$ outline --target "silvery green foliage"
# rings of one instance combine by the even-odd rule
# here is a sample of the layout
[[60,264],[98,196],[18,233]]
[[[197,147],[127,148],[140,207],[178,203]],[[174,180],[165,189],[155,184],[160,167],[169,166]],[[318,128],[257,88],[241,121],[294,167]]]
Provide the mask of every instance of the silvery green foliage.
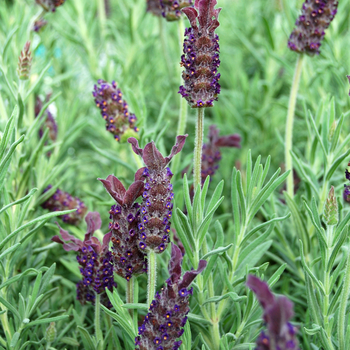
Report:
[[[184,246],[183,271],[197,270],[201,259],[207,260],[207,267],[192,284],[193,290],[180,350],[231,350],[254,349],[263,329],[263,312],[253,293],[246,286],[247,274],[253,274],[266,281],[277,297],[284,295],[293,300],[298,341],[303,350],[346,350],[350,341],[349,320],[350,272],[349,235],[349,204],[342,200],[343,185],[348,183],[343,173],[350,159],[349,99],[347,75],[350,71],[348,3],[341,1],[335,19],[329,27],[319,56],[306,60],[297,101],[293,154],[295,175],[300,184],[293,198],[283,195],[285,173],[276,171],[282,164],[284,122],[295,54],[287,49],[285,33],[292,30],[298,9],[290,2],[281,2],[220,0],[218,6],[223,8],[220,19],[220,66],[221,102],[207,113],[204,134],[212,123],[225,135],[240,133],[242,149],[223,149],[220,167],[213,177],[204,181],[203,192],[197,192],[191,202],[191,164],[195,115],[189,109],[186,130],[189,134],[177,172],[170,163],[174,196],[172,226]],[[39,349],[134,350],[138,327],[148,311],[145,274],[131,279],[134,295],[133,302],[126,302],[127,280],[115,275],[119,288],[106,292],[113,308],[103,308],[98,318],[92,305],[81,306],[76,299],[76,283],[81,278],[74,252],[65,252],[49,239],[59,232],[54,222],[71,211],[47,213],[40,206],[60,188],[82,199],[90,211],[99,211],[103,225],[95,234],[100,240],[109,230],[109,208],[114,204],[97,180],[113,173],[129,188],[135,173],[142,165],[126,147],[107,136],[98,111],[93,105],[90,93],[94,81],[117,79],[131,110],[138,116],[139,142],[142,148],[152,140],[161,154],[168,154],[175,136],[179,105],[175,88],[180,82],[178,23],[168,23],[145,13],[146,0],[109,0],[107,20],[99,6],[105,2],[93,0],[88,7],[83,0],[67,1],[56,12],[38,16],[41,8],[35,1],[2,0],[0,9],[0,349],[28,350]],[[16,73],[19,54],[27,40],[31,40],[32,62],[30,79],[21,81]],[[158,259],[156,291],[160,291],[168,276],[169,250],[165,250]],[[62,227],[82,241],[85,232],[84,225],[75,227],[63,222]],[[57,125],[57,137],[53,138],[45,123],[48,107]],[[34,106],[37,96],[45,102],[36,119]],[[187,176],[182,181],[180,171],[189,166]],[[51,183],[53,188],[42,193]],[[328,195],[333,185],[335,194]],[[103,336],[95,333],[97,327]]]

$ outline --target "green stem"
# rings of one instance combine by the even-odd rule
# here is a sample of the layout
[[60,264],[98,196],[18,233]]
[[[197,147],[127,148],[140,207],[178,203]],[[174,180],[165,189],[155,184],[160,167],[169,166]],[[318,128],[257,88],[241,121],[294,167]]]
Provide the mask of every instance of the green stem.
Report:
[[[214,303],[210,303],[210,315],[212,323],[211,332],[212,342],[215,350],[220,348],[220,337],[219,322],[220,320],[217,315],[216,304]],[[213,298],[215,295],[214,282],[212,274],[210,274],[208,281],[208,286],[209,298]],[[206,241],[205,241],[202,248],[204,256],[208,253],[208,247]]]
[[[130,277],[132,278],[127,282],[126,293],[126,303],[134,303],[134,277]],[[133,310],[131,309],[129,309],[129,314],[130,312],[131,317],[133,317]]]
[[[177,131],[177,135],[184,135],[186,130],[187,118],[187,102],[181,95],[180,97],[180,106],[178,124]],[[180,165],[181,155],[181,151],[180,153],[176,155],[173,161],[172,170],[172,171],[176,177]],[[184,27],[183,18],[180,18],[179,23],[179,35],[180,53],[181,55],[182,49],[183,35],[184,31]],[[180,80],[180,84],[182,84],[181,68],[180,66],[179,72]]]
[[[293,136],[293,129],[294,117],[296,102],[302,68],[303,56],[299,55],[298,57],[294,75],[290,96],[288,110],[286,125],[285,140],[285,165],[286,171],[294,169],[293,168],[291,150],[292,150]],[[292,198],[294,197],[294,184],[293,171],[291,171],[287,178],[287,191],[288,195]]]
[[348,256],[344,279],[343,288],[341,295],[340,300],[338,319],[338,332],[339,346],[339,350],[346,350],[347,348],[345,341],[346,337],[345,330],[347,326],[346,315],[347,302],[350,294],[350,250],[348,246]]
[[150,305],[155,295],[156,286],[157,270],[156,272],[157,266],[156,253],[152,250],[151,249],[148,253],[148,287],[147,291],[148,291],[147,297],[147,301],[148,305]]
[[103,338],[101,326],[100,317],[100,294],[97,294],[96,292],[95,305],[95,334],[98,345],[97,349],[102,349],[103,342]]
[[203,139],[204,125],[204,108],[198,108],[198,112],[196,128],[195,144],[194,157],[194,191],[196,191],[199,184],[200,186],[201,184],[201,178],[202,156]]

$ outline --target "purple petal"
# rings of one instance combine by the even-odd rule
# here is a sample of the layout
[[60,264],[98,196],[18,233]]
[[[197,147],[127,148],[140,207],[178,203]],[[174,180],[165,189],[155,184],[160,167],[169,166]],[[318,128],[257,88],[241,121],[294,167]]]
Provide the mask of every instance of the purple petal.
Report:
[[[70,235],[67,231],[62,229],[58,223],[56,221],[56,225],[59,227],[61,236],[64,242],[64,244],[64,249],[68,251],[67,249],[72,250],[78,251],[79,249],[83,247],[83,242],[72,235]],[[72,241],[72,243],[66,244],[65,242],[67,242],[68,241]],[[59,242],[55,241],[58,243],[60,243],[63,241]],[[65,246],[65,244],[66,245],[66,249]]]
[[117,178],[113,175],[109,175],[106,180],[105,180],[98,178],[99,181],[101,181],[107,191],[111,196],[114,199],[120,204],[122,204],[122,200],[126,192],[125,188],[118,178]]
[[90,239],[86,237],[88,237],[92,236],[93,233],[97,230],[101,228],[101,224],[102,224],[100,216],[101,215],[97,212],[90,212],[86,215],[85,220],[87,224],[87,234],[86,232],[85,239]]
[[107,233],[106,235],[104,235],[103,239],[102,250],[106,249],[106,247],[108,251],[108,248],[109,244],[112,234],[112,232]]
[[135,182],[139,180],[143,180],[144,179],[143,174],[144,171],[146,167],[143,167],[138,170],[137,171],[135,174],[134,182],[135,180]]
[[252,275],[249,275],[247,279],[246,285],[253,291],[261,305],[265,309],[270,306],[274,304],[275,300],[274,296],[271,292],[267,283]]
[[197,23],[196,20],[198,16],[198,12],[194,8],[190,7],[185,7],[187,8],[183,8],[182,11],[188,18],[192,27],[197,27]]
[[133,151],[138,155],[143,156],[143,150],[139,147],[138,140],[132,137],[128,139],[128,141],[132,146]]
[[197,275],[203,271],[207,265],[207,261],[203,260],[200,260],[198,266],[198,268],[199,269],[186,272],[183,277],[178,289],[180,290],[184,288],[186,288],[190,285]]
[[227,136],[219,137],[215,144],[218,147],[232,147],[241,148],[241,147],[240,143],[241,139],[240,135],[236,134],[232,134]]
[[142,181],[135,181],[135,182],[131,184],[129,188],[126,192],[123,200],[123,204],[125,204],[131,206],[139,196],[143,193],[144,189],[144,182]]
[[176,244],[172,243],[171,258],[171,259],[169,263],[169,272],[172,283],[177,283],[181,276],[182,268],[181,270],[181,265],[183,257],[180,249]]
[[212,21],[212,17],[216,15],[215,14],[214,8],[218,1],[214,0],[200,0],[197,2],[197,6],[199,14],[198,19],[199,23],[202,28],[208,29]]
[[275,300],[274,304],[266,309],[263,317],[265,321],[268,325],[269,334],[273,334],[279,336],[283,328],[293,316],[294,312],[293,311],[293,303],[289,299],[284,296],[281,296]]
[[162,155],[156,147],[154,142],[152,141],[146,145],[143,151],[143,160],[149,169],[163,169],[167,163],[166,163],[164,158]]
[[188,136],[188,134],[184,135],[181,135],[176,137],[176,143],[173,147],[170,155],[164,159],[167,165],[175,155],[181,151],[185,143],[186,139]]

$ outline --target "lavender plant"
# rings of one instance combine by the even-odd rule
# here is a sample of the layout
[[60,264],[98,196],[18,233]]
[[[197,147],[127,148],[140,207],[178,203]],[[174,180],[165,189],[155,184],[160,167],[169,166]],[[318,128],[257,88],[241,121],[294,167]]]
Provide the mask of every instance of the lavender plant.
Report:
[[[296,27],[291,34],[288,43],[288,47],[299,54],[293,80],[290,96],[287,116],[285,138],[285,158],[286,170],[293,169],[292,157],[291,155],[293,139],[293,123],[299,83],[302,69],[303,55],[305,53],[312,55],[320,53],[321,42],[325,35],[325,31],[329,26],[337,12],[338,1],[332,0],[306,0],[302,7],[302,13],[296,22]],[[290,173],[287,183],[287,192],[292,198],[294,190],[293,175],[294,174]]]
[[[177,12],[185,2],[158,1],[155,5],[158,11],[168,10],[176,25],[145,14],[145,0],[92,0],[88,7],[83,0],[60,2],[40,1],[49,11],[22,0],[3,0],[0,10],[0,349],[40,349],[135,350],[135,337],[141,348],[177,347],[181,350],[267,349],[276,345],[307,350],[346,350],[350,340],[349,325],[350,266],[348,233],[349,207],[344,199],[344,169],[350,157],[348,116],[350,106],[345,75],[350,73],[348,43],[349,27],[347,2],[341,2],[333,24],[329,21],[336,9],[334,1],[307,1],[289,42],[290,54],[286,52],[286,32],[292,27],[296,9],[294,2],[253,0],[249,2],[221,0],[218,5],[224,9],[220,22],[220,74],[220,103],[207,110],[206,125],[215,124],[225,136],[237,132],[242,137],[240,150],[227,149],[215,176],[210,177],[220,150],[214,140],[204,149],[202,166],[210,171],[198,180],[196,195],[191,197],[192,181],[190,177],[195,119],[186,117],[187,99],[176,93],[181,70],[187,72],[190,68],[179,65],[186,17]],[[102,84],[114,89],[107,81],[113,76],[121,84],[138,122],[131,127],[122,110],[122,142],[135,132],[134,127],[138,125],[138,148],[144,150],[153,141],[150,154],[157,158],[171,148],[174,136],[188,134],[185,147],[161,171],[161,179],[173,186],[162,199],[167,199],[172,191],[171,208],[161,208],[162,219],[172,210],[170,231],[158,236],[183,247],[174,266],[169,246],[147,263],[153,268],[146,270],[146,251],[139,248],[145,230],[140,230],[145,215],[156,214],[156,206],[148,207],[144,192],[154,199],[156,190],[164,190],[163,184],[155,187],[143,173],[141,158],[134,154],[128,144],[114,141],[105,131],[91,101],[91,85],[101,77],[105,79]],[[107,272],[119,286],[112,291],[97,284],[102,266],[96,263],[93,272],[83,259],[78,264],[73,253],[66,253],[49,239],[57,233],[56,218],[76,217],[76,202],[71,210],[49,211],[41,207],[61,188],[82,198],[86,207],[101,214],[101,228],[95,231],[91,247],[109,256]],[[301,181],[295,194],[281,196],[288,171],[281,175],[278,166],[283,163],[286,92],[292,70],[289,57],[294,54],[315,56],[303,75],[304,88],[300,91],[293,127],[289,129],[293,136],[293,171]],[[192,63],[197,73],[206,68],[207,76],[188,79],[195,85],[211,78],[215,52],[210,53],[194,45],[193,51],[206,60]],[[207,260],[207,266],[186,289],[187,297],[172,293],[185,279],[178,270],[182,258],[181,269],[194,275]],[[195,24],[202,37],[200,15],[215,23],[217,19],[199,5],[215,3],[201,0],[185,11],[198,14]],[[17,73],[18,56],[28,40],[32,45],[22,68],[27,71],[31,60],[29,79],[21,81]],[[247,287],[254,274],[266,282],[257,281],[257,296],[262,293],[271,302],[263,306],[263,321],[259,302]],[[70,236],[84,245],[84,224],[77,221],[69,227]],[[88,293],[79,267],[86,276],[92,272],[98,294],[90,287]],[[182,301],[178,314],[166,315],[176,299]],[[46,96],[48,90],[50,95],[35,112],[36,96]],[[167,325],[168,316],[173,324],[165,333],[157,325]],[[112,239],[109,245],[100,242],[107,231]],[[82,305],[76,297],[78,279],[81,301],[95,299]],[[293,302],[295,315],[291,319],[291,304],[283,295]],[[39,29],[45,21],[51,22],[43,31]],[[48,116],[53,114],[58,133]],[[107,194],[97,180],[103,178]],[[181,35],[181,49],[176,34],[177,28]],[[179,176],[183,169],[188,169],[183,179]],[[173,279],[168,279],[168,261]],[[108,97],[108,108],[116,108]],[[157,19],[161,28],[159,33],[155,27]],[[192,45],[188,34],[185,45]],[[174,176],[166,174],[168,165]],[[185,53],[184,62],[192,57]],[[284,322],[276,322],[281,315]]]
[[219,25],[218,18],[221,8],[214,10],[217,0],[196,0],[193,8],[189,7],[182,10],[190,20],[191,27],[185,30],[184,54],[181,58],[182,65],[186,68],[183,73],[184,85],[180,86],[179,92],[188,102],[192,108],[198,108],[198,114],[196,128],[196,137],[194,155],[194,184],[195,192],[200,182],[200,178],[203,138],[204,116],[204,107],[212,107],[215,100],[220,92],[220,85],[218,82],[220,75],[217,70],[220,65],[219,54],[219,36],[215,34],[215,30]]

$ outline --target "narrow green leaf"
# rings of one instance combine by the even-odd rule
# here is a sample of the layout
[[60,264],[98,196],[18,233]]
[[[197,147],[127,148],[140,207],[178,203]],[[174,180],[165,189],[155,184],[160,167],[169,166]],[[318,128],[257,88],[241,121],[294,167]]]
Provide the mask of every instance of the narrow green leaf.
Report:
[[207,299],[202,305],[203,306],[208,303],[216,303],[229,297],[234,301],[232,302],[239,302],[244,300],[248,297],[244,296],[238,296],[237,293],[231,292],[229,292],[222,296],[218,296]]
[[220,247],[211,251],[204,255],[201,259],[205,260],[209,258],[210,256],[215,255],[219,255],[230,249],[233,245],[232,243],[225,247]]

